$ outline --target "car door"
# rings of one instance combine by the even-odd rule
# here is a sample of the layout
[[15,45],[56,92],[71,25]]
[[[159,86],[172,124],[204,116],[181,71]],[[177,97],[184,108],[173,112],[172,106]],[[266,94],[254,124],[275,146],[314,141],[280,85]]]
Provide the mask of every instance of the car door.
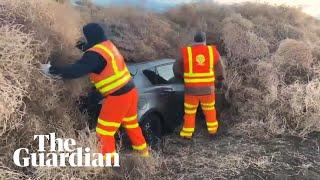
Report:
[[173,67],[174,62],[170,63],[169,63],[157,66],[155,68],[157,74],[161,80],[159,82],[156,86],[158,87],[160,91],[159,91],[165,99],[159,99],[159,101],[163,101],[164,104],[160,107],[164,107],[161,110],[162,112],[165,116],[165,123],[164,121],[165,128],[168,132],[172,131],[176,127],[182,122],[183,118],[183,110],[184,110],[183,106],[184,98],[183,100],[184,90],[183,81],[178,79],[174,76]]

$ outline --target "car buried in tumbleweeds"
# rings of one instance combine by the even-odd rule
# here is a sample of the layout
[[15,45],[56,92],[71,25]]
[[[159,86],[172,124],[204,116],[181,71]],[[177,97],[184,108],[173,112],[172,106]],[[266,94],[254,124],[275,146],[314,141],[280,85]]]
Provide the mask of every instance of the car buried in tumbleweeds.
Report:
[[[139,91],[139,99],[138,110],[139,122],[147,141],[151,144],[156,144],[161,137],[165,134],[172,133],[174,129],[183,123],[184,105],[183,107],[184,99],[184,89],[183,80],[176,77],[174,73],[173,68],[175,61],[174,59],[162,59],[160,60],[143,62],[141,63],[129,63],[128,68]],[[90,129],[94,129],[96,125],[96,121],[98,117],[101,107],[101,101],[103,98],[97,91],[93,90],[86,97],[82,99],[82,105],[81,110],[87,112],[91,118],[90,117],[89,125]],[[220,93],[223,91],[217,91],[216,108],[218,113],[228,106],[228,104],[225,99],[224,93]],[[203,116],[200,110],[199,117]]]

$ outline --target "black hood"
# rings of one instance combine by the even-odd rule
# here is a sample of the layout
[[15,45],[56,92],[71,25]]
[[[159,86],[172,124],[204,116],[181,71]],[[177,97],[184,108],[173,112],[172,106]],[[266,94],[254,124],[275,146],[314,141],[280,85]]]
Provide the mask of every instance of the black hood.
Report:
[[83,33],[87,41],[87,44],[85,46],[86,49],[88,49],[94,46],[95,45],[107,40],[108,40],[103,29],[99,24],[95,23],[89,23],[83,27]]

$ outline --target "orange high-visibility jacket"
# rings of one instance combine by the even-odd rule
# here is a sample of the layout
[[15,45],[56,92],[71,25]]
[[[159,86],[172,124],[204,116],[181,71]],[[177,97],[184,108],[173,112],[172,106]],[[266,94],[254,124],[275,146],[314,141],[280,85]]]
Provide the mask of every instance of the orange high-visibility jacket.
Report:
[[92,82],[99,91],[101,94],[105,95],[105,96],[114,92],[118,90],[124,86],[131,80],[131,76],[129,70],[128,70],[123,57],[120,53],[119,51],[112,42],[108,40],[96,45],[89,49],[87,50],[89,51],[93,51],[101,55],[106,62],[107,60],[107,64],[106,66],[100,74],[91,73],[90,75],[89,75]]
[[218,59],[217,50],[215,46],[203,45],[200,44],[182,48],[182,52],[184,63],[184,82],[186,87],[203,87],[214,86],[215,78],[214,66],[217,64]]

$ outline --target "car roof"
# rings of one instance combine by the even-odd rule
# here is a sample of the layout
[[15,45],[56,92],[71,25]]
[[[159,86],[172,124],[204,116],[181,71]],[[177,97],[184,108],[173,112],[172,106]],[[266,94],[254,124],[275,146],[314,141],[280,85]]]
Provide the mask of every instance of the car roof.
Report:
[[158,59],[160,60],[155,60],[142,62],[136,63],[128,63],[128,66],[134,66],[140,69],[140,68],[145,67],[143,68],[150,67],[158,66],[160,65],[170,63],[174,63],[175,61],[175,59]]

